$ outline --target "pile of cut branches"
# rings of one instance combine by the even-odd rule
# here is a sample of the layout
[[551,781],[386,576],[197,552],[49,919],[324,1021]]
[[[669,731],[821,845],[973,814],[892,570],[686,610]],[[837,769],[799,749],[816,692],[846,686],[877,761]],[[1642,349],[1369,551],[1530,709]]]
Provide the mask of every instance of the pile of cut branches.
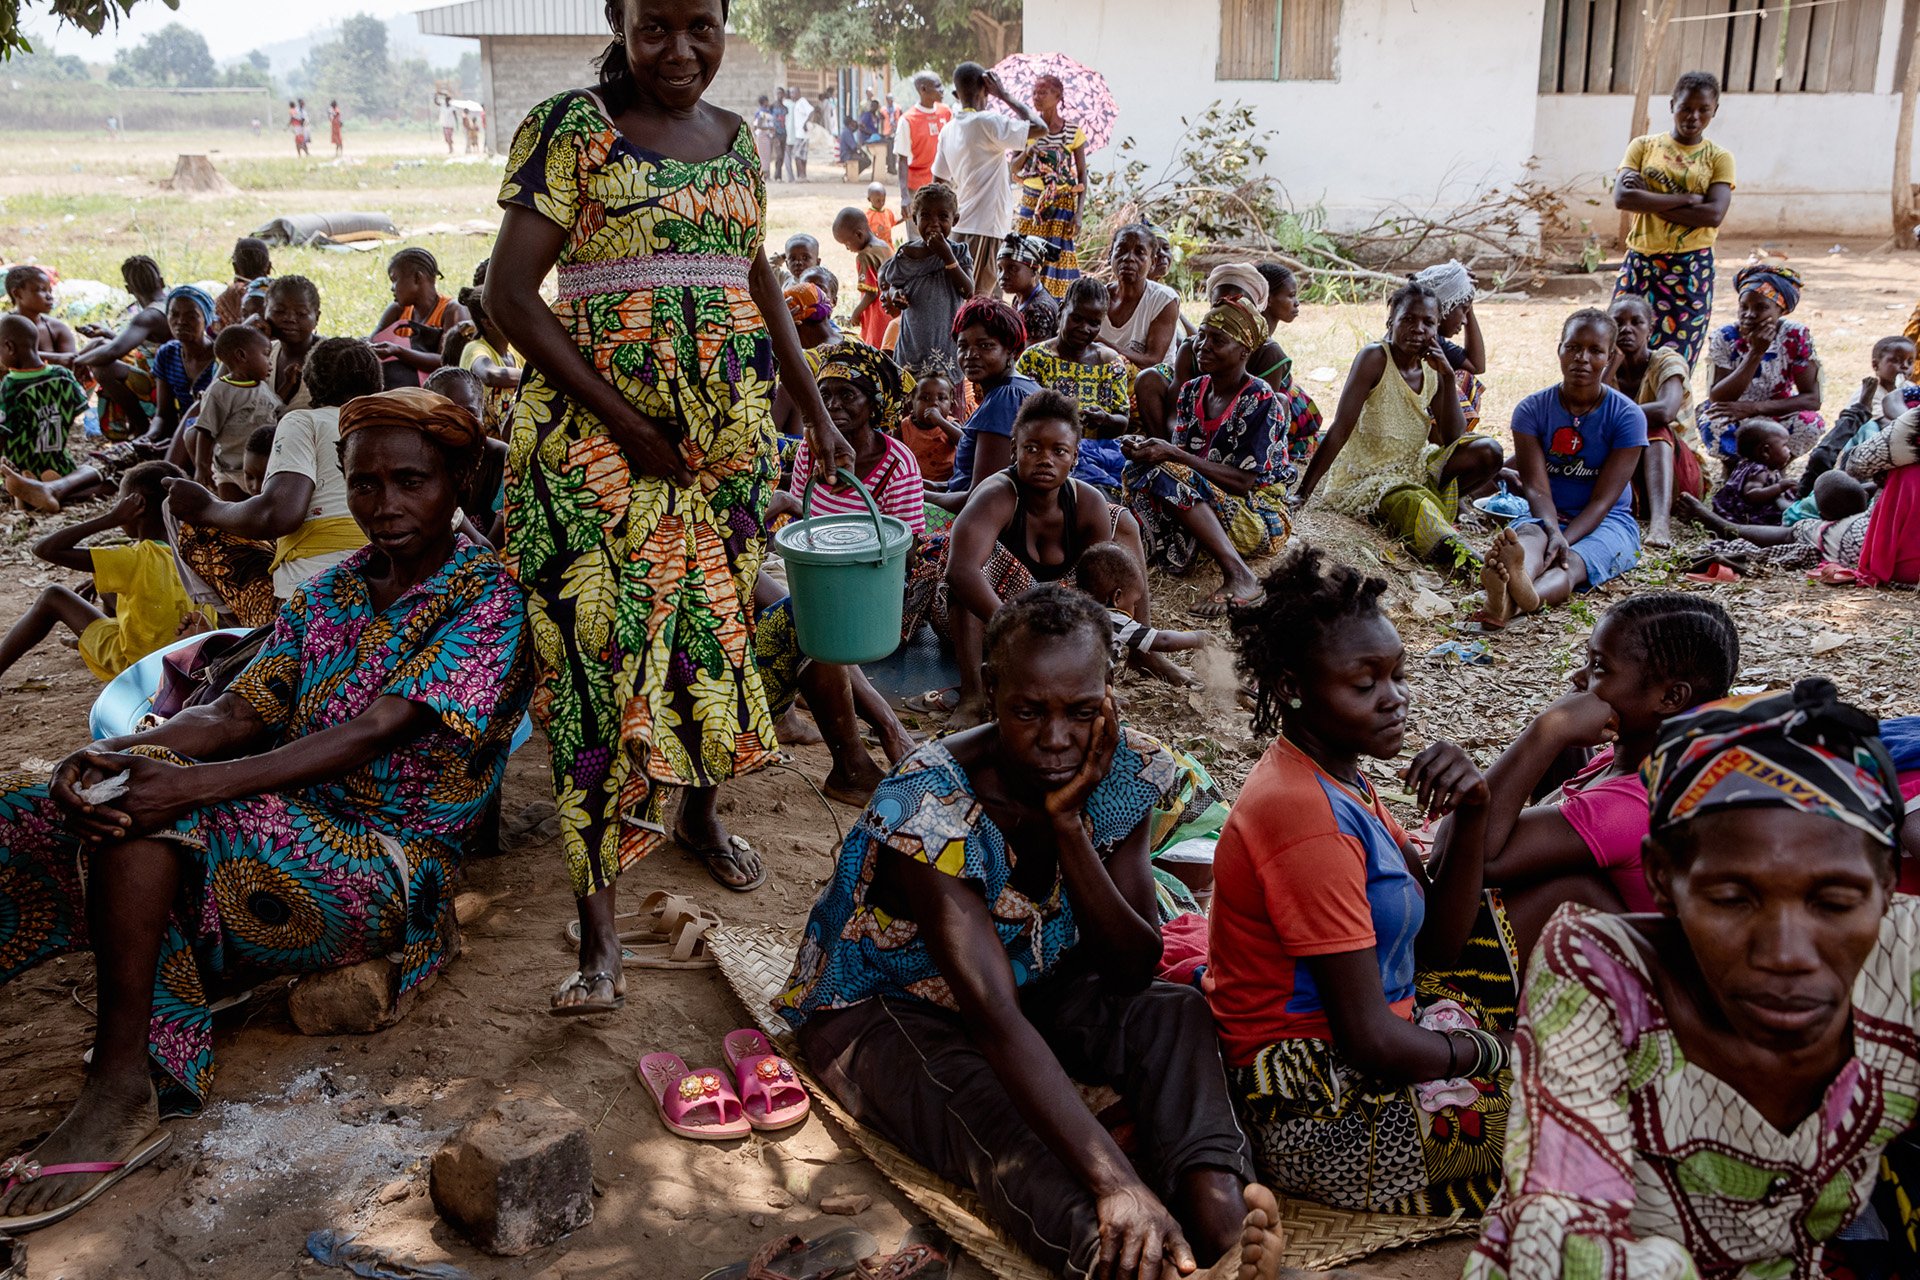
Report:
[[[1120,167],[1092,178],[1079,249],[1082,264],[1102,264],[1113,233],[1130,222],[1145,221],[1160,229],[1174,245],[1174,264],[1169,283],[1191,293],[1213,266],[1230,261],[1269,260],[1282,262],[1302,277],[1302,291],[1312,300],[1337,300],[1374,294],[1397,285],[1413,270],[1455,257],[1467,264],[1490,291],[1501,291],[1508,282],[1559,269],[1566,255],[1551,255],[1541,234],[1570,224],[1569,194],[1540,181],[1531,167],[1516,183],[1479,189],[1465,204],[1436,198],[1423,206],[1398,201],[1381,211],[1367,227],[1333,230],[1322,206],[1294,207],[1281,184],[1261,172],[1275,133],[1260,126],[1251,107],[1215,102],[1194,118],[1181,120],[1186,128],[1159,172],[1139,156],[1131,137],[1119,143]],[[1441,190],[1462,186],[1451,174]]]

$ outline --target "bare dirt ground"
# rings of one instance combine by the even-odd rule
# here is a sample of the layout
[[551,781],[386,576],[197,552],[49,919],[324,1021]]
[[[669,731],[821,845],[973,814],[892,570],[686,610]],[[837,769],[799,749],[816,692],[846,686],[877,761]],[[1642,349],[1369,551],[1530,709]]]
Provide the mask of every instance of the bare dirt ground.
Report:
[[[773,1139],[698,1145],[666,1135],[631,1068],[641,1053],[670,1048],[694,1064],[718,1063],[720,1036],[748,1020],[717,973],[631,974],[627,1009],[605,1020],[552,1020],[546,997],[573,965],[560,933],[573,914],[556,840],[535,833],[469,869],[460,904],[466,950],[398,1025],[376,1036],[306,1039],[291,1028],[282,984],[222,1017],[216,1044],[222,1071],[206,1113],[171,1125],[175,1141],[162,1160],[71,1221],[30,1236],[34,1278],[280,1278],[333,1274],[304,1259],[303,1240],[315,1227],[343,1227],[399,1255],[456,1262],[477,1277],[685,1279],[748,1253],[778,1232],[811,1234],[845,1224],[818,1211],[820,1197],[846,1190],[874,1198],[854,1223],[889,1245],[916,1215],[824,1119]],[[1309,513],[1301,531],[1387,572],[1411,658],[1416,699],[1408,755],[1438,735],[1458,738],[1485,763],[1565,684],[1595,613],[1623,593],[1678,584],[1669,561],[1650,562],[1610,590],[1511,628],[1494,641],[1492,666],[1451,666],[1419,656],[1450,634],[1454,609],[1421,619],[1421,585],[1455,604],[1461,589],[1420,571],[1358,525]],[[595,1221],[563,1242],[516,1261],[485,1257],[436,1219],[426,1193],[426,1162],[445,1135],[505,1095],[544,1090],[583,1116],[593,1132],[597,1199]],[[1713,589],[1743,626],[1743,682],[1777,686],[1818,670],[1882,715],[1920,711],[1912,677],[1920,628],[1913,595],[1829,589],[1779,574]],[[738,923],[798,925],[827,873],[836,826],[803,778],[775,769],[727,788],[726,820],[768,858],[773,882],[753,895],[727,895],[688,857],[670,852],[636,868],[623,890],[688,892]],[[82,955],[47,965],[0,992],[0,1154],[22,1150],[51,1125],[75,1096],[90,1030],[91,963]],[[1811,279],[1802,311],[1824,354],[1830,413],[1865,372],[1865,348],[1898,327],[1920,292],[1920,256],[1826,255],[1823,245],[1782,245]],[[96,686],[71,651],[48,642],[0,681],[0,767],[41,770],[80,743]],[[1128,684],[1130,719],[1194,750],[1233,788],[1263,748],[1229,698]],[[1483,307],[1493,367],[1485,421],[1500,425],[1520,396],[1553,380],[1552,340],[1572,301],[1549,299]],[[1349,358],[1382,327],[1378,306],[1311,309],[1283,338],[1329,413]],[[0,625],[9,624],[46,583],[76,579],[30,559],[35,518],[0,514]],[[823,231],[835,208],[860,200],[861,187],[776,188],[771,227]],[[509,822],[550,800],[542,741],[537,738],[511,762],[504,803]],[[1457,1275],[1465,1246],[1454,1242],[1375,1258],[1376,1273],[1430,1280]],[[410,194],[419,211],[455,219],[485,214],[486,186]],[[1169,619],[1213,584],[1205,577],[1159,584],[1158,606]],[[0,197],[27,188],[56,197],[57,173],[0,179]],[[1721,313],[1731,313],[1730,271],[1753,245],[1724,245]],[[799,770],[823,778],[825,753],[809,747],[794,752]],[[148,196],[160,217],[184,202]],[[0,203],[0,234],[18,233]],[[171,169],[170,148],[145,168]]]

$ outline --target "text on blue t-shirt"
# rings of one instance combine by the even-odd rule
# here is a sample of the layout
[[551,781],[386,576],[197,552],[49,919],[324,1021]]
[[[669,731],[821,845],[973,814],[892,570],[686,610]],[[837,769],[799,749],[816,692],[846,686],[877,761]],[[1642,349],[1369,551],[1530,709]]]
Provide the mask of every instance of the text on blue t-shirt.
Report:
[[[1620,448],[1643,447],[1648,443],[1644,410],[1618,390],[1607,386],[1598,406],[1577,418],[1563,404],[1558,384],[1527,396],[1515,409],[1511,425],[1515,436],[1530,435],[1540,440],[1554,504],[1563,518],[1572,518],[1588,506],[1601,470],[1610,454]],[[1631,508],[1631,486],[1627,486],[1614,505],[1615,510]]]

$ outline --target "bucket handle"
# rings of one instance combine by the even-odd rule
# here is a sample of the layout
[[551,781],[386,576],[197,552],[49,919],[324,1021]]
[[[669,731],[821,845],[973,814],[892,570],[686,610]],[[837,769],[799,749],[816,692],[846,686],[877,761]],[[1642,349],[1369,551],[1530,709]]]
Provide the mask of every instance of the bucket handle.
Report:
[[[887,540],[886,533],[879,510],[870,491],[851,469],[843,467],[836,470],[836,475],[853,488],[863,500],[874,523],[876,546],[880,549],[883,560]],[[807,518],[817,473],[810,473],[803,488],[801,519]]]

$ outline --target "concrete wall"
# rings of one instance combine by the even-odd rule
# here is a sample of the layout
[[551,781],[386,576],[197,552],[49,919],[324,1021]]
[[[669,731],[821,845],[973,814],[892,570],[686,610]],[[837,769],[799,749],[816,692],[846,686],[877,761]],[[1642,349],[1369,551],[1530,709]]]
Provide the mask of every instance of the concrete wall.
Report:
[[[1323,204],[1336,225],[1369,222],[1379,209],[1399,201],[1419,208],[1455,206],[1477,191],[1516,179],[1533,147],[1543,0],[1428,0],[1345,0],[1339,32],[1335,81],[1214,81],[1220,31],[1218,0],[1182,0],[1180,20],[1169,21],[1166,0],[1026,0],[1024,45],[1029,51],[1061,50],[1106,74],[1120,110],[1116,136],[1132,136],[1153,173],[1171,156],[1183,128],[1178,117],[1194,115],[1214,99],[1246,102],[1275,133],[1266,169],[1299,208]],[[1096,167],[1114,163],[1113,147],[1093,158]]]
[[[595,80],[593,64],[608,43],[605,38],[574,36],[490,36],[481,38],[482,100],[488,107],[489,144],[504,153],[528,112],[541,101],[566,89],[590,86]],[[785,70],[782,58],[767,54],[743,37],[729,36],[727,53],[706,99],[749,118],[758,97],[778,87]]]
[[[1215,81],[1220,32],[1219,0],[1182,0],[1180,21],[1168,21],[1165,0],[1025,0],[1025,47],[1034,51],[1061,50],[1106,74],[1120,110],[1115,138],[1132,136],[1151,175],[1170,160],[1184,127],[1179,118],[1196,114],[1214,100],[1246,102],[1275,135],[1265,168],[1298,209],[1322,203],[1336,226],[1362,224],[1390,205],[1443,210],[1486,188],[1515,180],[1528,157],[1538,157],[1542,180],[1576,184],[1603,207],[1575,210],[1610,230],[1616,218],[1600,182],[1624,152],[1632,107],[1629,96],[1540,95],[1537,90],[1544,0],[1344,0],[1334,82]],[[1711,133],[1735,153],[1740,181],[1727,227],[1736,234],[1874,236],[1887,231],[1891,182],[1890,155],[1899,104],[1893,81],[1903,0],[1855,0],[1884,9],[1875,94],[1729,95]],[[1114,146],[1093,159],[1095,167],[1112,167],[1118,151]],[[1655,128],[1664,122],[1663,101],[1655,100]],[[1920,151],[1912,180],[1920,183]]]
[[[1890,234],[1891,151],[1898,117],[1898,94],[1877,94],[1741,94],[1726,96],[1709,135],[1734,153],[1737,183],[1724,231],[1751,236],[1875,237]],[[1556,95],[1539,97],[1536,142],[1543,180],[1571,183],[1603,204],[1591,212],[1597,227],[1610,234],[1618,218],[1601,183],[1616,168],[1629,137],[1631,97]],[[1652,104],[1653,129],[1667,125],[1663,99]],[[1920,183],[1920,153],[1909,180]]]

